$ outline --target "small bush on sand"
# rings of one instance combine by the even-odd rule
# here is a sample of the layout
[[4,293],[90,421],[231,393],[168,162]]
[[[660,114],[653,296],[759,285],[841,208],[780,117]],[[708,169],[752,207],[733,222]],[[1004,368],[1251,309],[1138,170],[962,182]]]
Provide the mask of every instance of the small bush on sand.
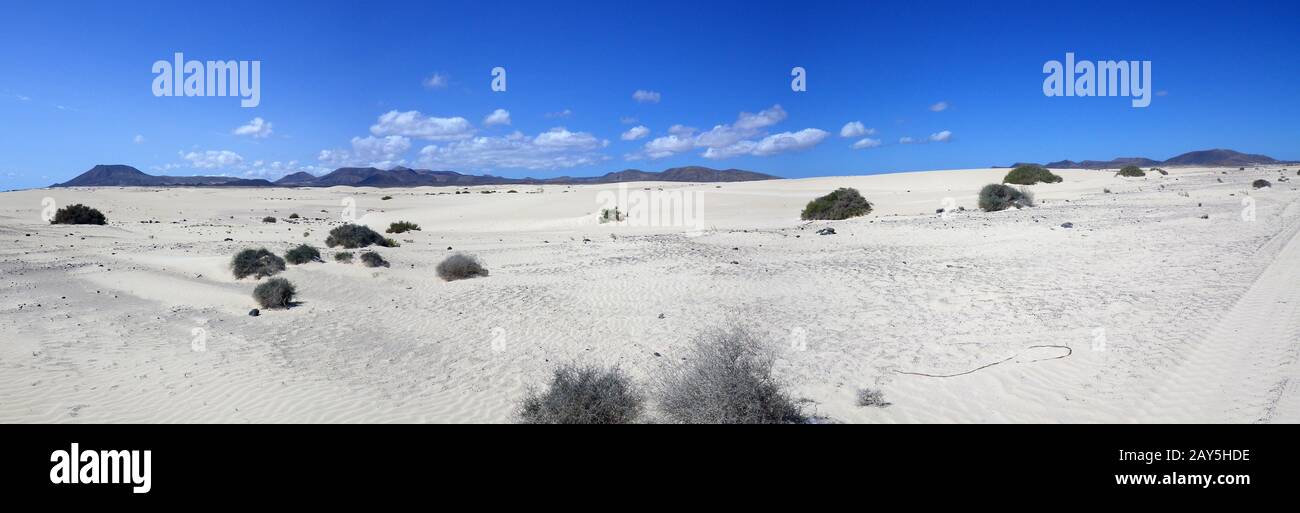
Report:
[[474,256],[469,255],[462,253],[456,253],[444,259],[435,269],[439,277],[446,281],[453,281],[483,276],[487,276],[488,272]]
[[873,206],[854,188],[841,188],[823,196],[810,201],[800,215],[803,220],[840,220],[865,215],[871,212]]
[[616,368],[606,369],[593,366],[580,366],[565,365],[555,370],[548,387],[543,391],[531,389],[527,392],[517,414],[519,422],[529,424],[623,424],[636,422],[644,410],[644,396],[626,375]]
[[287,280],[283,278],[273,278],[255,287],[253,295],[257,302],[261,307],[269,309],[283,309],[291,306],[296,292],[295,287]]
[[733,328],[705,333],[694,341],[694,346],[681,366],[669,372],[659,384],[659,406],[666,418],[672,422],[695,424],[778,424],[807,422],[808,418],[783,390],[781,384],[771,375],[775,356],[761,341],[744,329]]
[[304,244],[296,247],[286,252],[285,259],[289,264],[298,265],[313,262],[318,262],[322,261],[320,253],[317,249],[309,245]]
[[368,251],[361,254],[360,259],[365,266],[373,268],[378,267],[388,267],[391,265],[377,253]]
[[350,252],[340,252],[334,254],[334,261],[342,263],[352,263],[354,255]]
[[106,219],[104,215],[96,209],[80,204],[74,204],[57,210],[50,224],[79,224],[102,225],[106,224]]
[[239,252],[233,259],[231,265],[232,271],[237,280],[249,276],[253,276],[258,279],[277,274],[285,269],[285,261],[269,251],[263,248],[261,249],[246,249]]
[[626,220],[626,214],[620,211],[617,206],[611,209],[602,209],[599,221],[600,223],[615,222],[620,222]]
[[1033,185],[1039,183],[1057,183],[1063,181],[1062,177],[1053,173],[1049,170],[1040,166],[1034,165],[1017,166],[1004,177],[1003,183],[1008,183],[1020,185]]
[[390,227],[385,231],[388,233],[403,233],[409,231],[421,231],[420,225],[405,221],[390,223]]
[[1165,170],[1160,168],[1152,168],[1151,171],[1153,172],[1157,172],[1162,175],[1169,175],[1168,171]]
[[386,238],[366,226],[353,224],[344,224],[331,230],[325,242],[328,247],[340,246],[346,249],[355,249],[375,245],[387,247],[396,247],[396,242]]
[[1116,173],[1116,176],[1131,177],[1144,177],[1146,174],[1142,169],[1137,166],[1130,165],[1124,167]]
[[382,201],[385,201],[393,199],[393,197],[388,195],[386,195],[381,198]]
[[262,222],[267,223],[276,223],[278,219],[272,216],[267,216],[262,219]]
[[1257,189],[1269,187],[1272,185],[1268,180],[1262,179],[1258,179],[1252,182],[1252,186]]
[[857,405],[863,407],[884,407],[890,405],[884,398],[883,392],[877,389],[865,388],[857,390]]
[[296,213],[293,213],[288,216],[289,219],[300,219],[300,215]]
[[989,184],[982,188],[979,193],[978,206],[986,212],[1000,211],[1012,207],[1019,208],[1033,206],[1033,195],[1029,190],[1015,188],[1001,184]]

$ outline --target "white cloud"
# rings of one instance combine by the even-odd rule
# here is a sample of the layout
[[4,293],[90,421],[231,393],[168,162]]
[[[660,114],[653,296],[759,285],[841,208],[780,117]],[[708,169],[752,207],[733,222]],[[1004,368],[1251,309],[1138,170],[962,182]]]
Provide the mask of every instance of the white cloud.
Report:
[[876,131],[874,128],[867,128],[859,121],[853,121],[845,124],[840,131],[840,137],[847,138],[851,138],[875,135]]
[[510,114],[506,109],[496,109],[484,119],[483,124],[484,126],[507,125],[511,124]]
[[449,83],[449,79],[446,75],[438,73],[433,73],[422,81],[422,83],[425,88],[432,89],[439,89],[447,87]]
[[319,153],[318,160],[331,165],[344,167],[349,166],[364,166],[382,168],[389,168],[406,163],[402,156],[411,148],[410,139],[403,136],[392,135],[383,137],[352,137],[351,142],[352,150],[323,150]]
[[277,179],[286,175],[298,172],[305,172],[318,176],[329,171],[331,169],[307,165],[302,165],[296,160],[292,160],[287,162],[275,161],[269,163],[259,160],[253,163],[253,165],[245,169],[243,174],[245,177],[258,178]]
[[908,136],[904,136],[899,139],[899,143],[902,144],[911,144],[915,142],[916,142],[913,138]]
[[632,98],[639,103],[659,103],[661,100],[661,95],[659,92],[646,90],[638,90],[633,93]]
[[630,161],[645,157],[656,159],[701,148],[705,150],[701,155],[706,158],[721,159],[744,155],[766,156],[791,151],[798,151],[812,147],[824,140],[830,133],[819,129],[812,128],[767,136],[765,129],[786,119],[789,115],[779,104],[756,113],[740,112],[735,123],[718,125],[707,131],[698,133],[697,129],[676,124],[669,129],[669,135],[656,138],[646,143],[641,152],[626,156]]
[[807,128],[796,132],[785,132],[768,136],[759,141],[753,150],[753,154],[759,156],[766,156],[789,152],[803,151],[815,146],[827,138],[831,134],[826,131],[814,128]]
[[135,144],[142,144],[146,142],[146,138],[142,135],[138,134],[137,133],[131,141]]
[[441,118],[437,117],[428,117],[417,111],[398,112],[394,110],[381,115],[376,123],[370,127],[371,134],[378,136],[397,136],[417,138],[433,141],[442,141],[464,139],[472,136],[474,131],[470,122],[462,117]]
[[647,136],[650,131],[647,127],[639,125],[629,129],[621,134],[621,139],[625,141],[631,141],[640,139]]
[[215,169],[231,167],[243,163],[243,157],[233,151],[225,150],[209,150],[201,152],[194,151],[188,152],[179,152],[181,158],[189,162],[191,167],[201,169]]
[[557,127],[530,138],[518,130],[506,136],[492,137],[481,136],[440,145],[428,145],[420,150],[419,165],[434,168],[503,168],[546,169],[565,168],[593,164],[606,158],[595,150],[608,146],[608,142],[585,132],[573,132],[561,127]]
[[260,117],[256,117],[248,123],[237,128],[232,131],[233,135],[241,136],[246,135],[256,138],[265,138],[272,134],[272,124]]
[[671,135],[655,138],[644,145],[643,151],[646,156],[653,159],[664,158],[679,153],[689,151],[695,148],[695,142],[693,137],[673,134]]
[[866,149],[873,148],[881,146],[882,142],[878,139],[864,138],[860,140],[855,142],[852,146],[853,149]]
[[930,106],[929,110],[933,112],[940,112],[944,111],[948,109],[949,105],[946,101],[940,101]]
[[552,119],[559,119],[568,118],[572,116],[572,111],[569,109],[563,109],[565,110],[554,112],[549,112],[543,115],[545,118]]
[[944,130],[930,135],[929,141],[934,142],[949,142],[951,138],[952,134],[949,130]]

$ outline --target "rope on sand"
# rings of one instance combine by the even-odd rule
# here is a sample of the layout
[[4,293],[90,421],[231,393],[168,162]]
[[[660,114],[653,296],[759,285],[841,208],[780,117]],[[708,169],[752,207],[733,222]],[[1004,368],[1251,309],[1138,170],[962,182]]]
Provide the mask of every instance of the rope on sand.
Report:
[[[1008,358],[981,366],[964,372],[944,375],[894,370],[895,373],[909,375],[938,378],[947,378],[960,376],[969,374],[997,365],[1011,361],[1023,354],[1023,351]],[[1031,363],[1049,360],[1062,359],[1072,355],[1072,350],[1069,346],[1055,345],[1032,345],[1026,349],[1045,348],[1057,348],[1066,350],[1065,354],[1053,357],[1031,360],[1024,363]]]

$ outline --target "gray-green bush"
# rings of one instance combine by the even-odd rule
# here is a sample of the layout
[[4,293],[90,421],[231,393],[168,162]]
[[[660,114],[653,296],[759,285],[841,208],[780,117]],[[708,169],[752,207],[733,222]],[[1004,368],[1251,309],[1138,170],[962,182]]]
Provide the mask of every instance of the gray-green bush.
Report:
[[1049,170],[1040,166],[1034,165],[1017,166],[1004,177],[1003,183],[1008,183],[1020,185],[1033,185],[1039,183],[1057,183],[1063,181],[1062,177],[1053,173]]
[[318,262],[322,261],[320,253],[317,249],[309,245],[302,244],[286,252],[285,259],[289,264],[297,265],[312,262]]
[[263,247],[259,249],[245,249],[236,254],[231,263],[232,272],[237,279],[253,276],[258,279],[277,274],[285,269],[285,261]]
[[271,309],[283,309],[292,306],[296,291],[295,287],[287,280],[283,278],[273,278],[258,285],[254,290],[253,296],[259,305],[264,308]]
[[555,370],[550,382],[545,390],[530,389],[526,394],[517,414],[519,422],[529,424],[623,424],[636,422],[644,411],[645,396],[619,368],[606,369],[594,366],[564,365]]
[[453,281],[484,276],[488,276],[488,270],[483,267],[476,257],[462,253],[456,253],[449,256],[436,266],[436,272],[439,277],[446,281]]
[[810,201],[801,213],[801,220],[840,220],[865,215],[871,212],[873,206],[855,188],[840,188],[828,194]]
[[1000,211],[1012,207],[1019,208],[1033,206],[1033,194],[1027,189],[1019,189],[1003,184],[988,184],[981,189],[978,196],[978,206],[986,212]]
[[658,385],[659,406],[666,419],[672,422],[694,424],[769,424],[806,423],[808,418],[787,394],[772,373],[775,358],[770,347],[743,328],[734,327],[727,330],[714,330],[697,337],[692,348],[679,366],[670,370]]

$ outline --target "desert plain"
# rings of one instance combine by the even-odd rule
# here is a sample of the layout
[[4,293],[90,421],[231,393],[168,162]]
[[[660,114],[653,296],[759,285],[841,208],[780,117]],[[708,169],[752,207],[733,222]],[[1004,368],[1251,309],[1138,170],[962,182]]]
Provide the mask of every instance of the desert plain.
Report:
[[[615,366],[644,383],[680,362],[693,337],[710,328],[740,325],[765,338],[777,355],[775,374],[806,411],[822,421],[851,423],[1300,422],[1300,191],[1295,169],[1177,168],[1133,179],[1098,170],[1056,170],[1064,182],[1031,186],[1037,206],[992,213],[976,209],[976,193],[984,184],[1000,182],[1007,169],[974,169],[713,184],[658,182],[594,185],[373,188],[68,188],[0,192],[0,423],[509,422],[527,387],[544,385],[555,366],[571,362]],[[240,249],[264,247],[278,254],[304,242],[320,248],[325,262],[290,266],[281,275],[297,285],[299,305],[250,317],[256,280],[233,278],[229,260]],[[621,189],[632,194],[687,194],[700,205],[698,222],[643,225],[600,221],[602,202]],[[393,221],[414,221],[422,230],[392,235],[402,246],[377,249],[392,267],[336,263],[323,239],[346,215],[381,232]],[[857,188],[875,207],[869,215],[842,221],[800,221],[806,202],[840,187]],[[58,206],[83,203],[105,212],[107,226],[51,225],[41,217],[48,197]],[[433,268],[454,251],[478,256],[490,275],[446,283]],[[859,407],[856,392],[865,388],[882,391],[888,406]],[[1272,187],[1251,187],[1261,177]]]

